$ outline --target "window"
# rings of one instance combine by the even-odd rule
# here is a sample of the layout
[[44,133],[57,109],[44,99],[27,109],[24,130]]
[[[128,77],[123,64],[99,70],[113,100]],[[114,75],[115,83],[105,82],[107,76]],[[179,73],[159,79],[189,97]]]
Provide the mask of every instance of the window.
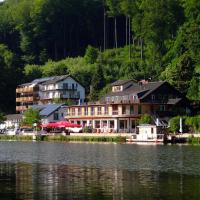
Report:
[[130,114],[134,114],[134,106],[132,105],[130,105]]
[[126,114],[126,106],[124,104],[122,107],[122,114]]
[[140,104],[138,107],[138,114],[141,114],[142,112],[142,106]]
[[78,108],[78,115],[81,115],[81,108]]
[[98,115],[101,115],[101,107],[98,107]]
[[88,107],[85,107],[84,110],[84,115],[88,115]]
[[74,83],[72,83],[72,91],[74,88]]
[[112,114],[114,115],[118,115],[118,105],[113,105],[112,110]]
[[75,114],[75,108],[72,108],[72,116],[76,115]]
[[109,128],[114,128],[114,120],[110,120],[110,124]]
[[94,107],[91,107],[91,115],[94,115]]
[[106,101],[109,102],[110,102],[110,97],[106,97]]
[[98,120],[99,121],[95,121],[95,128],[100,128],[100,121]]
[[160,110],[161,111],[165,111],[166,109],[165,105],[160,105],[159,111]]
[[154,131],[154,130],[155,129],[151,128],[151,132],[153,135]]
[[54,120],[58,120],[59,119],[59,115],[58,112],[55,112],[54,115]]
[[127,120],[121,120],[119,121],[120,127],[120,129],[127,129]]
[[152,102],[153,101],[155,100],[155,95],[151,95]]
[[105,106],[104,109],[104,114],[107,115],[108,113],[108,106]]
[[63,89],[68,89],[68,83],[63,83]]

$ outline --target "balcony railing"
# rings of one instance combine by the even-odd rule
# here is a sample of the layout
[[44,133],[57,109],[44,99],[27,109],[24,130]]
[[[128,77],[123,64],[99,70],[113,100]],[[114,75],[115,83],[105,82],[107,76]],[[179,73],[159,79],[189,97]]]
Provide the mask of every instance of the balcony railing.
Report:
[[31,102],[37,99],[37,97],[18,97],[17,99],[16,97],[16,102]]
[[16,111],[21,111],[28,110],[26,109],[30,106],[16,106]]
[[117,111],[112,111],[112,115],[118,115],[120,113]]
[[25,88],[16,88],[16,93],[32,93],[39,90],[38,89],[37,87],[27,87]]

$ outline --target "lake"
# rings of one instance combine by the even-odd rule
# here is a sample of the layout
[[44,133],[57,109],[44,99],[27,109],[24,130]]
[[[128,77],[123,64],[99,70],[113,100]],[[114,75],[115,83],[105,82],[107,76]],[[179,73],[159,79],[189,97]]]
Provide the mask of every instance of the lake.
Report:
[[199,199],[200,197],[200,146],[178,145],[148,145],[126,144],[78,143],[24,142],[0,142],[0,199],[98,199],[102,200],[112,199],[119,200],[132,199]]

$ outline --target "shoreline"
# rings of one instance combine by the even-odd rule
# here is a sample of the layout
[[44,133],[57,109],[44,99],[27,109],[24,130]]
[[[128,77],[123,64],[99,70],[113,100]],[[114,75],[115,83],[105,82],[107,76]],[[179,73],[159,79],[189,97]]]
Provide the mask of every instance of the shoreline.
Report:
[[[99,143],[97,142],[106,143],[131,143],[125,140],[131,136],[130,132],[129,134],[124,133],[114,134],[98,134],[84,133],[82,134],[72,133],[69,135],[56,134],[48,135],[39,135],[35,136],[34,134],[24,135],[0,135],[0,141],[41,141],[60,142],[88,142],[88,143],[92,142]],[[180,139],[184,139],[185,142],[182,142],[186,144],[196,145],[200,145],[200,137],[198,133],[198,135],[190,134],[192,135],[187,135],[187,137],[183,137],[177,136],[177,141],[173,142],[169,142],[169,143],[176,144],[182,143]],[[138,142],[132,142],[134,143],[132,144],[136,143]]]

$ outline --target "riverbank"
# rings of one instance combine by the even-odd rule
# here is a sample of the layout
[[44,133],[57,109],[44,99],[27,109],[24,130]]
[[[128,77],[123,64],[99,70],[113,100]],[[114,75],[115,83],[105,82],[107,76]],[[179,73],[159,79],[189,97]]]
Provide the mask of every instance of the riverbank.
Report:
[[[118,134],[115,133],[111,134],[102,134],[76,133],[72,133],[69,135],[54,134],[50,135],[39,135],[35,137],[33,137],[33,134],[29,135],[0,135],[0,141],[31,141],[35,138],[34,140],[39,141],[51,141],[76,142],[107,142],[122,143],[126,142],[126,139],[130,137],[130,134],[124,134],[126,133]],[[175,139],[170,142],[173,143],[186,143],[191,144],[200,145],[200,134],[192,134],[194,135],[188,134],[182,134],[184,135],[179,135],[173,138]]]
[[[73,135],[68,136],[58,135],[40,135],[36,136],[36,141],[63,141],[68,142],[72,141],[83,142],[107,142],[122,143],[126,142],[126,137],[124,136],[87,136],[88,135],[80,136]],[[27,135],[29,136],[17,135],[0,135],[0,141],[31,141],[33,140],[33,136]]]

